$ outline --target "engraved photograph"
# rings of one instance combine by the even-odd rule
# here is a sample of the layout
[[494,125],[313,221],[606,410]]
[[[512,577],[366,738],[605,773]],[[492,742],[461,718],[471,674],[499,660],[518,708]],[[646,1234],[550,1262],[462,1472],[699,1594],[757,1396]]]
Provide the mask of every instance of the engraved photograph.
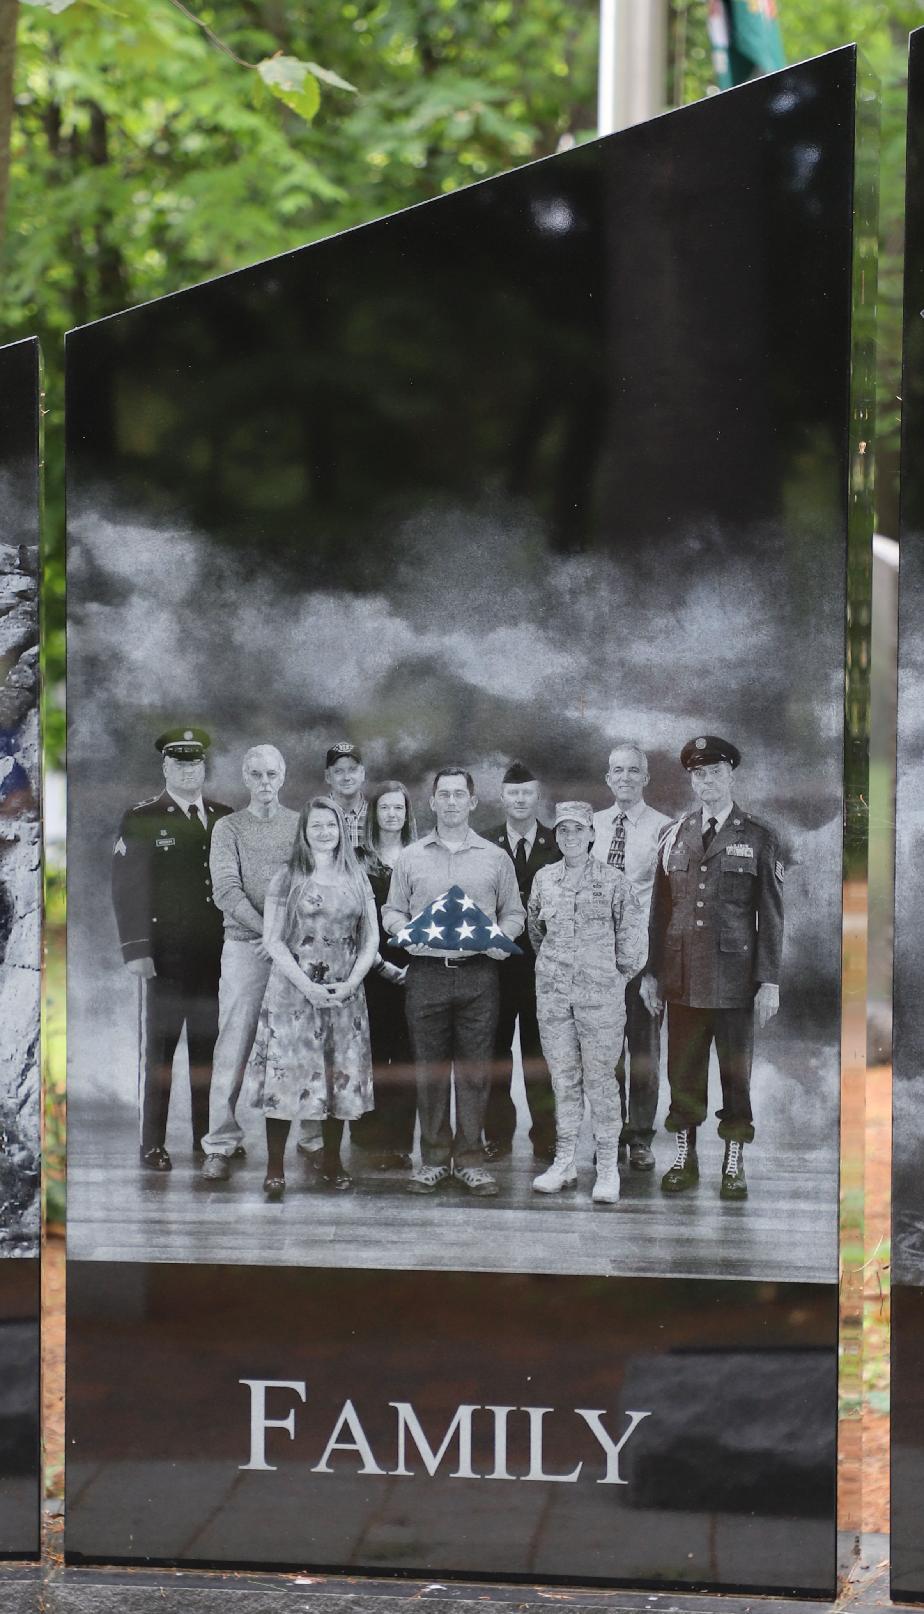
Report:
[[[849,220],[814,170],[781,172],[813,127],[812,101],[768,83],[753,92],[754,116],[791,130],[758,185],[747,148],[728,150],[715,123],[715,163],[666,146],[663,120],[78,331],[69,338],[70,1256],[86,1260],[833,1281],[836,1275],[842,866]],[[685,223],[657,200],[680,185],[701,223],[683,275],[662,283]],[[742,272],[765,206],[764,179],[777,213],[759,273]],[[706,226],[731,185],[741,201],[717,258]],[[634,147],[643,144],[656,195],[643,198]]]

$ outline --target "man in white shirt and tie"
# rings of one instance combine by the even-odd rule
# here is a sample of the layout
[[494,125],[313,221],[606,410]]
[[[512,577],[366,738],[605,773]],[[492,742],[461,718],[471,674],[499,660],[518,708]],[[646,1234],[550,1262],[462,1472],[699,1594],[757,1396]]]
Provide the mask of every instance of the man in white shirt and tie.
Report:
[[[650,778],[646,753],[636,741],[620,741],[610,751],[606,781],[614,797],[614,806],[594,814],[594,857],[624,872],[644,913],[647,925],[660,842],[672,820],[646,803],[643,795]],[[658,1100],[660,1052],[660,1017],[650,1014],[640,997],[641,973],[626,988],[626,1033],[616,1070],[621,1089],[624,1122],[620,1142],[620,1155],[627,1149],[630,1167],[639,1171],[652,1171],[655,1162],[651,1145]],[[628,1103],[626,1096],[626,1060],[628,1055]]]

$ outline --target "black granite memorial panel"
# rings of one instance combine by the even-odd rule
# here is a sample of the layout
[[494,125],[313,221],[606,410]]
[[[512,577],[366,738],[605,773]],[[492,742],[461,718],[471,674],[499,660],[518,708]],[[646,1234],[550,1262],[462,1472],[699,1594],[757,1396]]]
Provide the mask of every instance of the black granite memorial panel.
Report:
[[921,1546],[924,1484],[924,1422],[921,1405],[922,1302],[924,1298],[924,1188],[921,1183],[924,1136],[921,1113],[924,1018],[921,989],[921,899],[920,846],[922,815],[922,671],[924,667],[924,486],[919,449],[924,431],[924,220],[924,29],[910,37],[905,244],[904,357],[902,391],[901,535],[899,586],[899,660],[893,1039],[892,1425],[892,1587],[895,1598],[924,1599],[924,1551]]
[[[825,1592],[834,1585],[842,875],[856,61],[848,49],[667,117],[71,334],[68,361],[69,641],[69,1554],[72,1558]],[[651,966],[629,1028],[628,1073],[618,1078],[625,982],[642,975],[653,886]],[[486,956],[499,931],[524,941],[523,893],[539,958]],[[693,1122],[700,1171],[673,1163]],[[858,576],[869,577],[862,521],[851,529]],[[367,873],[382,912],[381,934],[369,918]],[[455,1136],[443,1100],[453,1065]]]
[[17,1558],[36,1555],[39,1541],[40,1458],[39,1453],[39,1149],[40,1115],[39,1076],[41,892],[41,837],[39,817],[38,591],[39,547],[39,352],[33,339],[0,349],[0,1454],[0,1555]]

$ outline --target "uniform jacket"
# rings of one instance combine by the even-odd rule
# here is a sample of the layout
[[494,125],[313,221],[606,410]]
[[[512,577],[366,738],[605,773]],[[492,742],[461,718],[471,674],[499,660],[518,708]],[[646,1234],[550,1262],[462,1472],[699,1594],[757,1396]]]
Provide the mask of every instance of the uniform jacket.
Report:
[[776,834],[735,804],[707,850],[703,851],[701,806],[683,818],[667,836],[655,879],[650,920],[648,970],[656,977],[663,1000],[691,1007],[732,1008],[749,1006],[760,983],[779,984],[783,935],[783,867]]
[[223,937],[223,915],[213,902],[209,863],[209,849],[213,824],[233,809],[204,797],[207,831],[196,817],[190,821],[166,790],[157,797],[130,808],[123,817],[112,858],[112,895],[124,962],[150,955],[158,974],[179,978],[218,969]]
[[586,1007],[617,994],[623,998],[626,982],[642,968],[646,947],[644,915],[624,873],[588,856],[576,888],[564,884],[566,867],[564,860],[539,870],[534,879],[528,907],[528,931],[537,956],[536,974],[537,996],[553,994]]
[[[526,862],[526,884],[520,887],[520,899],[526,909],[534,880],[539,869],[561,860],[561,853],[552,830],[537,820],[536,833]],[[506,823],[487,832],[485,839],[498,846],[513,860],[507,836]],[[528,934],[526,930],[517,941],[527,957],[531,956],[532,948]],[[520,960],[512,959],[505,964],[505,971],[510,964],[519,964]]]

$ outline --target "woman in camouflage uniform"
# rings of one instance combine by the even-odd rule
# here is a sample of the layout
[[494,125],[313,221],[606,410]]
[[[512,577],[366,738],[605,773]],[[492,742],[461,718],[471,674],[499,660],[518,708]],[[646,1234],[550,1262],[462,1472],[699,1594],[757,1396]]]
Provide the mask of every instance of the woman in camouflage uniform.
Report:
[[528,932],[536,954],[537,1016],[543,1053],[550,1069],[556,1105],[557,1146],[553,1164],[532,1182],[536,1192],[553,1193],[576,1185],[575,1155],[586,1099],[590,1106],[597,1154],[597,1175],[592,1197],[596,1203],[613,1204],[619,1200],[618,1145],[621,1123],[620,1097],[614,1070],[625,1028],[625,985],[643,967],[647,954],[647,936],[643,914],[623,872],[590,857],[594,816],[589,803],[569,800],[556,807],[555,834],[564,860],[537,871],[528,906]]

